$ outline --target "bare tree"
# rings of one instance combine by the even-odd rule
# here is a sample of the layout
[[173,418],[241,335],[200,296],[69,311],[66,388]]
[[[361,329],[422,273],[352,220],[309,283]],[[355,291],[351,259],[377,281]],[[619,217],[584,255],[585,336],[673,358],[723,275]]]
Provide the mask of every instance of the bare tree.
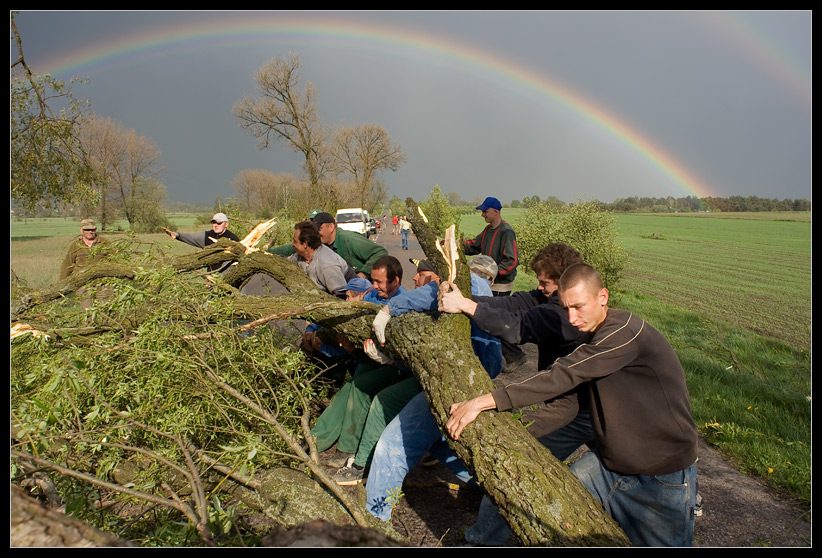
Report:
[[298,92],[300,58],[295,54],[289,54],[287,58],[275,58],[261,68],[255,75],[258,89],[258,97],[246,96],[234,105],[233,112],[240,121],[240,126],[257,138],[259,149],[267,149],[273,140],[282,139],[290,149],[304,156],[304,169],[308,177],[311,190],[318,196],[327,194],[323,192],[320,185],[327,168],[326,140],[328,133],[318,117],[315,87],[308,82],[303,93]]
[[380,186],[376,181],[378,171],[386,169],[396,171],[406,159],[399,146],[392,143],[384,127],[374,124],[364,124],[351,127],[340,128],[334,135],[331,151],[334,159],[335,170],[352,175],[358,204],[362,207],[372,207],[383,200],[379,199],[381,191]]
[[140,198],[138,191],[139,183],[138,178],[153,178],[162,170],[159,164],[161,157],[160,151],[150,139],[139,135],[132,129],[126,129],[122,124],[107,117],[93,116],[81,127],[79,136],[84,149],[86,160],[94,171],[93,185],[100,195],[101,226],[104,230],[106,225],[114,219],[113,211],[122,209],[130,225],[135,223],[135,200]]

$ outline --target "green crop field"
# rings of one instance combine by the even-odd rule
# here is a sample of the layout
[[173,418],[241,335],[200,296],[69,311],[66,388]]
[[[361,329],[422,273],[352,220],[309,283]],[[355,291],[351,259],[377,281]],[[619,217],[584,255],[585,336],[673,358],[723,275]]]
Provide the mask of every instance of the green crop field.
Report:
[[[619,241],[631,255],[619,288],[638,292],[668,304],[735,326],[785,341],[794,346],[808,350],[811,343],[811,288],[812,226],[810,213],[801,213],[677,214],[614,214]],[[461,228],[467,238],[479,233],[486,224],[478,213],[461,217]],[[518,218],[524,210],[505,208],[502,216],[516,228]]]
[[789,221],[763,218],[763,214],[756,214],[757,218],[724,218],[695,215],[642,215],[622,214],[616,216],[619,240],[632,256],[620,287],[654,297],[661,301],[731,325],[783,340],[797,347],[811,349],[811,289],[812,227],[808,214],[800,214],[804,220]]

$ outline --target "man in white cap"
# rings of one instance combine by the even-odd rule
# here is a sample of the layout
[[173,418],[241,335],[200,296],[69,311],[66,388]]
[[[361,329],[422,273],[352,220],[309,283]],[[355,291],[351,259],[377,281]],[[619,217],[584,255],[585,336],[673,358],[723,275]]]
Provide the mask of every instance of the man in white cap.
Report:
[[211,220],[212,230],[201,233],[188,233],[174,232],[164,227],[160,227],[174,240],[178,240],[195,247],[202,248],[217,242],[220,238],[227,238],[234,241],[239,242],[240,239],[235,234],[228,230],[229,220],[225,213],[219,212],[214,215]]

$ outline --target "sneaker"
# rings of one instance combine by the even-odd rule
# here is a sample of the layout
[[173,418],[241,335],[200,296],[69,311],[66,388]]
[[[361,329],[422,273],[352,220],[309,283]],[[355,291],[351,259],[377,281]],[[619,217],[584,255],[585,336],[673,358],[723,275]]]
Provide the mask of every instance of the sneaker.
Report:
[[328,450],[320,454],[320,462],[332,469],[338,469],[344,467],[353,463],[354,455],[352,454],[342,452],[335,448],[332,450]]
[[354,486],[363,482],[364,478],[365,468],[355,465],[352,460],[350,465],[340,468],[332,477],[339,486]]

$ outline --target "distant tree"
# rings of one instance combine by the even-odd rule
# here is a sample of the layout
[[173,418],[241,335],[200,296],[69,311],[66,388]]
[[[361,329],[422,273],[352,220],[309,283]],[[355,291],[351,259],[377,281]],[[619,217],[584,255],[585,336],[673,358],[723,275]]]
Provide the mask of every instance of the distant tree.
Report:
[[235,175],[231,182],[232,189],[238,194],[238,201],[242,201],[243,211],[261,218],[267,218],[282,210],[286,210],[295,204],[300,185],[295,177],[289,173],[281,173],[277,174],[264,169],[243,169]]
[[95,194],[90,185],[92,170],[85,159],[80,141],[77,136],[78,129],[85,116],[87,102],[74,99],[71,86],[82,80],[73,79],[67,84],[48,75],[36,75],[25,61],[21,37],[15,23],[15,12],[10,12],[10,27],[17,51],[17,58],[12,58],[10,65],[10,199],[19,204],[29,213],[33,213],[39,204],[50,206],[64,202],[71,203],[94,199]]
[[263,66],[255,75],[258,91],[257,98],[246,96],[234,105],[233,113],[240,121],[240,126],[258,139],[258,146],[261,150],[269,147],[273,139],[282,139],[291,150],[302,154],[304,158],[303,166],[315,199],[325,199],[329,194],[322,189],[321,182],[328,168],[329,156],[327,149],[328,129],[321,121],[317,109],[317,91],[309,81],[301,94],[298,90],[300,61],[298,55],[290,54],[285,58],[275,58]]
[[444,238],[445,231],[450,225],[455,224],[458,231],[460,224],[460,215],[450,203],[447,197],[443,195],[438,185],[434,185],[428,197],[419,204],[425,215],[428,221],[429,226],[440,238]]
[[79,135],[87,162],[94,171],[93,184],[100,196],[100,221],[103,229],[113,220],[116,212],[122,212],[123,217],[133,226],[136,221],[135,212],[138,207],[137,201],[145,196],[140,192],[138,179],[155,177],[162,171],[160,150],[151,139],[137,134],[136,130],[126,128],[120,123],[109,118],[93,115],[81,125]]
[[511,201],[511,208],[518,208],[522,205],[521,204],[520,200],[517,200],[515,199]]
[[170,223],[168,216],[164,208],[167,195],[166,186],[154,177],[138,177],[134,182],[133,190],[134,194],[128,200],[126,210],[131,217],[130,225],[133,232],[138,233],[145,233],[156,232],[162,227],[168,227]]
[[334,134],[331,146],[334,170],[344,175],[352,177],[354,190],[357,197],[357,207],[372,207],[381,201],[377,199],[376,180],[378,171],[385,170],[397,171],[406,158],[399,146],[391,143],[388,134],[382,126],[371,124],[364,124],[356,126],[341,127]]
[[628,254],[617,241],[614,217],[607,211],[602,210],[598,202],[591,200],[569,205],[557,206],[546,203],[538,204],[531,207],[512,224],[516,230],[521,265],[527,266],[539,250],[549,243],[560,241],[565,242],[578,250],[585,261],[595,267],[600,273],[608,288],[613,289],[618,282],[622,271],[627,264]]
[[407,213],[408,209],[407,210],[406,201],[402,200],[396,196],[395,196],[389,201],[388,206],[392,215],[399,215],[401,216]]

